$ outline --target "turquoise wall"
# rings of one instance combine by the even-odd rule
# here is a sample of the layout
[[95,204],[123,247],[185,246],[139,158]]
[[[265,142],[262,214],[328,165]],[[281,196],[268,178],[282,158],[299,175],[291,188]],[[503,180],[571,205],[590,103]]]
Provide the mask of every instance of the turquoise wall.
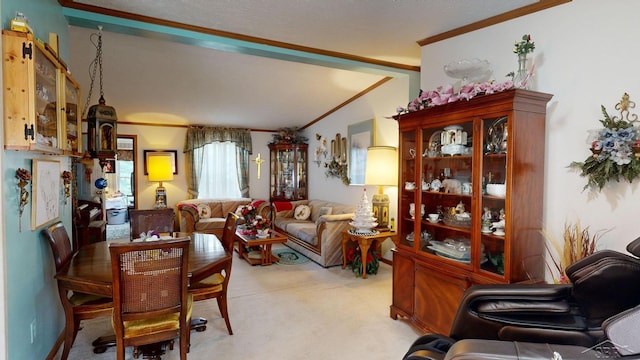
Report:
[[[5,257],[4,261],[6,274],[7,354],[7,359],[45,359],[64,327],[64,317],[57,291],[57,286],[54,278],[55,268],[49,246],[40,236],[41,228],[31,231],[31,203],[25,208],[21,220],[18,215],[18,190],[15,172],[18,167],[32,170],[32,159],[37,158],[55,159],[61,162],[61,171],[70,169],[70,159],[66,157],[49,156],[32,152],[4,151],[2,184],[4,195],[5,222],[4,237]],[[15,15],[16,11],[21,11],[26,15],[36,36],[48,42],[50,32],[58,33],[60,53],[67,63],[68,45],[67,24],[57,0],[1,0],[2,29],[10,29],[10,21]],[[71,234],[71,204],[64,205],[61,195],[60,218]],[[36,334],[33,345],[31,341],[31,321],[36,323]],[[28,191],[33,192],[30,185]]]

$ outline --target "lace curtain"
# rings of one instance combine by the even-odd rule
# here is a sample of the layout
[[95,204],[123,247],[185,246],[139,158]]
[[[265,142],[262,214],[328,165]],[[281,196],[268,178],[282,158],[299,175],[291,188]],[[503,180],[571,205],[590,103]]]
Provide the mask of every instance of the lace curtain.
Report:
[[188,192],[190,198],[197,198],[198,194],[198,188],[202,173],[202,151],[194,151],[200,149],[208,144],[216,142],[231,142],[236,145],[237,173],[240,190],[243,197],[249,197],[249,155],[252,154],[252,146],[250,130],[244,129],[214,127],[190,126],[188,129],[184,149],[187,160],[187,172]]

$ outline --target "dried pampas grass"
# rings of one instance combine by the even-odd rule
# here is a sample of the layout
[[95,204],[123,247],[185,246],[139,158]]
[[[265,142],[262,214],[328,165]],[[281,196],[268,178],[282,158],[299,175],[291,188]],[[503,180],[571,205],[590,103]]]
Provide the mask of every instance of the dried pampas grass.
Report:
[[[566,275],[565,270],[568,266],[581,259],[595,252],[597,243],[601,236],[608,231],[598,231],[595,235],[591,236],[589,232],[589,227],[582,228],[580,222],[578,221],[572,225],[565,222],[562,242],[557,241],[544,229],[543,234],[546,240],[545,247],[553,264],[554,269],[552,269],[547,261],[546,265],[553,277],[555,283],[568,283],[569,281]],[[549,244],[553,246],[553,251],[549,248]]]

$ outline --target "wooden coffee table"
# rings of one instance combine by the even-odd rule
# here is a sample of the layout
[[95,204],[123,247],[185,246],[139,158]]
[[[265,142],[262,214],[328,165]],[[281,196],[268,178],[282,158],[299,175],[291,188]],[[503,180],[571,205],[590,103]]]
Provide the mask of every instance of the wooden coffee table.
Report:
[[[236,250],[241,258],[243,258],[252,265],[260,264],[261,265],[270,265],[275,261],[277,262],[278,258],[272,254],[271,250],[273,244],[284,243],[287,241],[287,236],[272,230],[268,237],[264,238],[259,238],[254,235],[244,234],[244,230],[238,229],[235,234],[235,236],[238,241],[238,245]],[[249,257],[249,252],[245,249],[259,246],[261,255],[260,258],[255,258]]]

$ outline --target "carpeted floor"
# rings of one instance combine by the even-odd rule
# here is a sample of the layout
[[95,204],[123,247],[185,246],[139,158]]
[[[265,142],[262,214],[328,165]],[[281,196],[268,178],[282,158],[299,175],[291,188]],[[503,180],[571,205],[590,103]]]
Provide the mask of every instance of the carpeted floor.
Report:
[[[392,320],[389,316],[389,306],[391,302],[391,286],[392,268],[386,264],[381,264],[377,275],[371,275],[366,279],[356,278],[349,269],[342,270],[340,266],[325,269],[313,262],[309,262],[295,266],[252,266],[234,255],[229,292],[229,313],[234,335],[228,335],[224,321],[220,316],[215,299],[194,303],[193,315],[209,318],[209,327],[202,333],[192,332],[189,359],[214,359],[234,360],[238,359],[285,360],[295,359],[318,360],[346,359],[399,360],[419,334],[405,320]],[[102,359],[115,359],[114,349],[109,349],[103,354],[93,354],[90,343],[97,337],[111,332],[110,318],[84,321],[70,355],[69,360]],[[179,359],[179,352],[176,348],[161,357],[166,360]],[[132,359],[132,348],[127,350],[127,359]],[[282,245],[276,245],[273,249],[289,249]]]
[[129,235],[130,229],[130,225],[127,221],[127,223],[116,225],[107,225],[106,231],[107,241],[122,238],[128,238],[131,236]]

